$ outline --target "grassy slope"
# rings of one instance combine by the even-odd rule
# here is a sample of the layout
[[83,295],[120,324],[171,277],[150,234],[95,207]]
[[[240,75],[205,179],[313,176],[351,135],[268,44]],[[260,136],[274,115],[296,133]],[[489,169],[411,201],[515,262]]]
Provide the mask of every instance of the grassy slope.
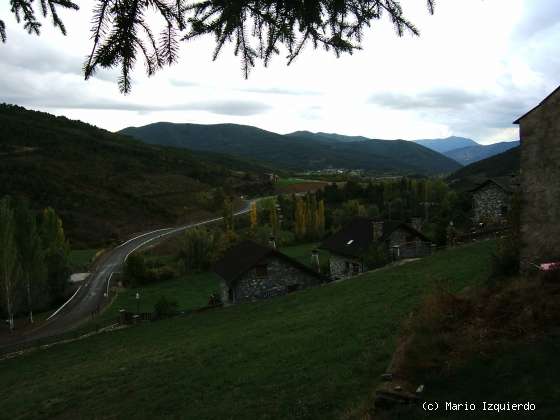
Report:
[[111,306],[103,315],[102,320],[95,320],[103,325],[105,320],[110,320],[117,319],[119,309],[125,309],[129,311],[136,311],[137,305],[135,297],[138,291],[141,297],[139,307],[141,312],[149,312],[153,311],[155,303],[162,297],[177,301],[180,310],[189,310],[201,308],[207,305],[210,294],[219,290],[219,279],[214,273],[196,273],[160,283],[147,286],[143,286],[137,289],[127,289],[119,292],[115,300]]
[[[461,403],[466,402],[476,404],[477,410],[469,413],[461,412],[455,413],[441,409],[429,416],[430,419],[458,419],[466,417],[480,419],[524,419],[545,420],[556,419],[560,410],[560,385],[558,381],[558,372],[560,372],[560,363],[557,356],[560,351],[560,334],[555,334],[533,341],[507,346],[498,353],[489,357],[477,356],[472,358],[460,369],[451,375],[428,378],[425,399],[429,401]],[[483,410],[483,402],[496,403],[533,403],[536,407],[535,411],[506,411],[499,414]],[[410,407],[386,413],[381,419],[406,419],[411,420],[427,418],[424,412]]]
[[437,280],[449,279],[456,290],[487,278],[492,242],[485,242],[438,254],[425,260],[361,276],[345,282],[299,292],[269,301],[240,305],[183,318],[178,318],[99,336],[1,362],[0,396],[2,415],[7,418],[43,418],[51,415],[60,418],[182,418],[203,419],[226,418],[241,419],[264,418],[336,418],[350,407],[363,402],[388,364],[401,321]]

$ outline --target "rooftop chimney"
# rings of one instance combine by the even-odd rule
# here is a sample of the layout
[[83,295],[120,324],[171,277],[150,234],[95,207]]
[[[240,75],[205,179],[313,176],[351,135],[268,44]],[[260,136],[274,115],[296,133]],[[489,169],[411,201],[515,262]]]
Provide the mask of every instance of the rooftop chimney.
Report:
[[319,252],[317,249],[313,249],[312,252],[311,256],[311,260],[312,266],[314,270],[320,273],[320,267]]
[[421,231],[422,225],[422,219],[418,217],[413,217],[415,218],[411,218],[411,222],[410,223],[412,227],[418,231]]
[[275,238],[274,236],[270,236],[269,241],[269,246],[274,249],[276,249],[276,243]]

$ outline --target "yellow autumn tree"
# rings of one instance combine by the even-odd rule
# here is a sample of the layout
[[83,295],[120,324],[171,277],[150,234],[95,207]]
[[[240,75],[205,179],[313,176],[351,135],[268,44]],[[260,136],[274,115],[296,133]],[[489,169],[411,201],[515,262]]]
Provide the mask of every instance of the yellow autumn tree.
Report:
[[256,228],[258,224],[258,217],[257,206],[256,202],[252,202],[250,208],[250,219],[251,229],[253,232]]

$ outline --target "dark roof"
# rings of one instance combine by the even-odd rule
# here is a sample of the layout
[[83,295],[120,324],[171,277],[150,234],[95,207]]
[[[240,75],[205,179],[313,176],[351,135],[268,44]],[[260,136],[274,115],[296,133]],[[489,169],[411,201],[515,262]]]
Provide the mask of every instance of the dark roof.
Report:
[[272,256],[282,259],[292,265],[307,273],[326,281],[326,278],[309,267],[271,247],[261,245],[249,240],[245,240],[228,249],[221,259],[216,262],[212,268],[214,272],[224,279],[228,286],[232,284],[248,271],[257,265],[266,258]]
[[[324,249],[336,254],[353,257],[358,257],[364,254],[374,242],[373,237],[373,223],[378,220],[362,217],[353,220],[339,231],[328,238],[321,244],[320,248]],[[399,228],[403,228],[424,241],[431,242],[426,236],[411,226],[401,221],[384,221],[382,236],[377,242],[385,242],[393,232]]]
[[519,124],[521,120],[527,116],[542,105],[550,98],[554,95],[559,91],[560,91],[560,86],[559,86],[551,93],[546,97],[536,106],[530,110],[513,122],[513,124]]
[[490,178],[478,185],[474,188],[470,190],[471,194],[485,187],[490,184],[495,184],[504,191],[511,194],[515,192],[519,187],[519,179],[516,177],[509,176],[511,177],[502,177]]

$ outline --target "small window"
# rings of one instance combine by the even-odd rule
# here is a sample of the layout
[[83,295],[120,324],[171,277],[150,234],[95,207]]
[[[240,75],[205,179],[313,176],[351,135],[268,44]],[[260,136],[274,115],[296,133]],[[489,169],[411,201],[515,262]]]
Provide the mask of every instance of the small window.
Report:
[[266,278],[268,275],[268,269],[267,265],[263,265],[265,264],[256,266],[256,276],[259,278]]
[[507,206],[504,205],[500,207],[500,215],[503,217],[507,216],[509,210]]

